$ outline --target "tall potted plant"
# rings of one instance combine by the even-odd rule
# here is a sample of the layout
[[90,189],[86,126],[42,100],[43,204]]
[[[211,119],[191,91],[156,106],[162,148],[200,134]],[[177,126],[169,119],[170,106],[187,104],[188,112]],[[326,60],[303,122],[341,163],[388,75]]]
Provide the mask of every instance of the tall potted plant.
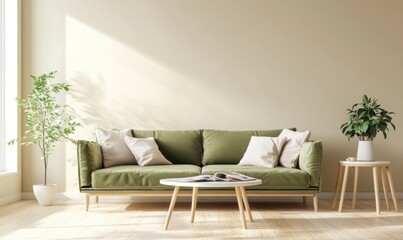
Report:
[[357,103],[352,106],[351,109],[347,109],[348,113],[348,121],[340,126],[342,133],[350,140],[351,138],[358,137],[359,141],[357,153],[357,160],[366,161],[374,161],[373,146],[372,142],[379,132],[381,132],[386,140],[390,125],[395,130],[396,128],[392,121],[391,115],[396,113],[390,112],[384,109],[377,103],[377,99],[370,98],[366,95],[363,95],[361,103]]
[[34,144],[38,146],[41,153],[41,157],[44,167],[44,184],[33,185],[34,194],[41,206],[51,205],[56,198],[57,186],[54,184],[49,184],[47,180],[47,172],[50,157],[54,151],[56,143],[62,141],[74,141],[68,137],[75,132],[77,126],[81,126],[67,113],[70,106],[57,104],[56,99],[56,94],[63,92],[69,92],[70,86],[65,83],[56,83],[52,84],[51,80],[55,78],[56,70],[47,74],[43,74],[39,76],[31,76],[33,83],[33,88],[25,99],[17,99],[19,108],[22,108],[26,115],[25,120],[25,126],[29,129],[20,137],[12,140],[7,144],[13,144],[17,142],[28,145]]

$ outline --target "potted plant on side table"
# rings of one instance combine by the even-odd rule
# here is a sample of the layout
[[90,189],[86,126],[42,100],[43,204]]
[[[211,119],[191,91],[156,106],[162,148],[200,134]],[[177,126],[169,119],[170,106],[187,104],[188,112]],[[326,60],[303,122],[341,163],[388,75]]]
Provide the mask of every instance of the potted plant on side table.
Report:
[[41,154],[41,159],[44,165],[44,183],[32,186],[34,193],[39,205],[44,206],[50,205],[56,200],[57,186],[54,184],[49,184],[47,180],[47,172],[49,160],[54,150],[56,143],[62,141],[75,141],[68,137],[75,132],[77,126],[81,126],[67,113],[70,106],[57,104],[56,99],[56,94],[69,91],[70,85],[63,83],[58,83],[52,84],[51,80],[55,78],[56,70],[50,73],[37,76],[31,76],[33,83],[33,87],[31,91],[25,99],[17,99],[18,105],[25,113],[25,126],[29,129],[20,137],[12,140],[7,144],[13,144],[17,142],[28,145],[35,144],[39,147]]
[[390,125],[395,130],[396,128],[392,121],[391,115],[396,113],[390,112],[380,107],[380,104],[377,103],[377,99],[370,98],[366,95],[363,95],[361,103],[357,103],[352,106],[351,109],[347,109],[348,113],[348,121],[340,126],[342,133],[350,140],[351,138],[358,137],[359,141],[357,152],[357,161],[374,161],[373,144],[373,140],[380,131],[386,140]]

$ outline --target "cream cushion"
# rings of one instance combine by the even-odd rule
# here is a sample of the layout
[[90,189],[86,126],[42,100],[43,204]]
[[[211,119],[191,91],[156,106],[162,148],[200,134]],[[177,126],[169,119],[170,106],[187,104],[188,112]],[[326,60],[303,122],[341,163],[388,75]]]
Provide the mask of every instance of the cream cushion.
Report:
[[260,166],[270,168],[277,166],[278,158],[280,154],[282,147],[286,140],[285,138],[279,137],[270,137],[256,136],[252,136],[246,151],[243,157],[240,161],[238,165],[249,165]]
[[96,135],[97,141],[101,146],[103,159],[103,163],[104,167],[109,167],[119,165],[132,165],[137,164],[134,156],[131,152],[126,143],[123,137],[126,136],[132,136],[131,129],[123,130],[111,130],[100,128],[96,128]]
[[125,135],[124,139],[126,143],[130,150],[136,158],[137,162],[139,166],[162,165],[168,165],[173,164],[165,158],[159,150],[158,146],[155,141],[153,137],[145,138],[137,138],[126,136]]
[[286,138],[286,142],[281,153],[279,160],[279,164],[285,167],[292,168],[296,168],[297,166],[299,157],[303,143],[307,141],[308,140],[310,136],[310,132],[308,131],[302,132],[298,132],[292,131],[288,129],[282,129],[284,130],[280,133],[279,137],[283,137]]

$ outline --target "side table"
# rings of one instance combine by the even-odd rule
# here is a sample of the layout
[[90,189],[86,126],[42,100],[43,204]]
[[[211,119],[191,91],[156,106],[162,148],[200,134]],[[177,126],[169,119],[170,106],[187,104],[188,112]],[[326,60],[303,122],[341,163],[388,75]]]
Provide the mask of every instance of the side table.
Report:
[[349,170],[351,167],[355,167],[354,185],[353,189],[352,204],[352,208],[355,208],[356,200],[356,195],[358,182],[359,168],[372,168],[373,172],[373,176],[375,197],[376,207],[376,211],[379,216],[380,212],[379,191],[378,176],[378,167],[380,171],[382,183],[387,209],[390,209],[389,204],[389,199],[387,187],[386,182],[385,172],[386,172],[388,179],[391,193],[394,205],[396,211],[398,211],[398,204],[396,196],[395,191],[394,185],[392,177],[391,166],[389,161],[373,161],[369,162],[359,161],[340,161],[339,166],[336,187],[334,194],[333,204],[332,208],[335,209],[337,200],[338,193],[340,189],[343,168],[344,166],[344,174],[342,187],[338,212],[342,211],[346,189],[348,177]]

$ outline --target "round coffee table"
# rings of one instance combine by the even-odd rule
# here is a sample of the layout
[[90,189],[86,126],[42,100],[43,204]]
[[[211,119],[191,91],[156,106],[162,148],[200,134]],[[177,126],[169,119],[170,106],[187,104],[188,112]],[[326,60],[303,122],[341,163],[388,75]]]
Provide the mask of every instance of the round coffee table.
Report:
[[204,188],[223,188],[234,187],[235,189],[240,215],[241,221],[244,229],[246,229],[246,223],[243,205],[245,205],[246,210],[248,214],[250,221],[253,222],[253,221],[245,189],[244,187],[249,186],[259,185],[263,182],[259,179],[247,181],[233,181],[229,182],[225,181],[214,181],[192,182],[186,181],[186,178],[171,178],[167,179],[161,179],[159,184],[174,186],[174,190],[168,212],[164,228],[166,230],[168,227],[173,210],[175,206],[176,201],[179,191],[180,187],[192,187],[193,189],[192,195],[191,216],[191,223],[193,223],[194,219],[197,201],[198,189],[199,187]]

